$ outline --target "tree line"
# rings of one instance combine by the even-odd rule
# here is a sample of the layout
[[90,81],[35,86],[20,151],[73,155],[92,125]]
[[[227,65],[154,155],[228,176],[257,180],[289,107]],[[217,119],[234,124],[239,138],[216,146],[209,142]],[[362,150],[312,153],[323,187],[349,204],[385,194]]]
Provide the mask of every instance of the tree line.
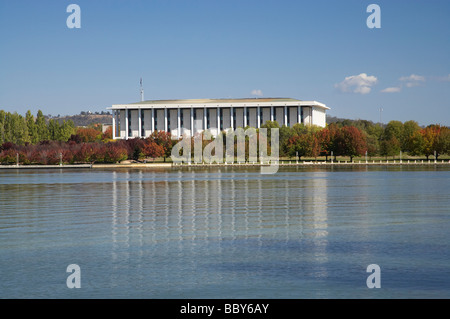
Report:
[[[170,133],[157,131],[146,138],[136,138],[125,140],[111,140],[112,132],[110,128],[103,133],[100,125],[92,125],[88,127],[76,127],[71,120],[60,122],[54,119],[46,120],[40,110],[35,118],[29,110],[24,117],[16,113],[0,111],[0,163],[7,164],[21,163],[26,164],[91,163],[112,163],[128,160],[141,161],[150,158],[170,158],[172,147],[177,141],[171,139]],[[400,152],[413,156],[439,156],[443,154],[450,154],[450,128],[436,124],[421,128],[416,121],[391,121],[384,126],[363,120],[343,120],[329,124],[325,128],[296,124],[291,127],[281,126],[276,122],[266,121],[261,128],[279,128],[279,157],[315,158],[324,156],[326,161],[332,156],[347,156],[352,161],[354,157],[363,156],[373,157],[378,156],[398,156]],[[202,144],[204,148],[210,141],[203,140]],[[249,142],[247,136],[246,149],[248,154]],[[225,140],[226,131],[222,135]]]

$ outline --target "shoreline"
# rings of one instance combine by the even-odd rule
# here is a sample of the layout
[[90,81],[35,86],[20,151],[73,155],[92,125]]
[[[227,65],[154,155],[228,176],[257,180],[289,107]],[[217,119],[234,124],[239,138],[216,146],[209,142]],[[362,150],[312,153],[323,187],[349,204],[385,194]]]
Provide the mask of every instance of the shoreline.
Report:
[[[131,168],[168,168],[213,167],[253,167],[270,166],[270,164],[258,163],[250,163],[215,163],[211,164],[201,163],[137,163],[111,164],[77,164],[55,165],[0,165],[0,170],[5,169],[86,169]],[[426,160],[414,161],[408,160],[406,161],[395,160],[391,161],[365,161],[351,162],[347,161],[329,162],[318,162],[294,161],[278,163],[278,167],[313,166],[331,167],[334,166],[386,166],[411,166],[450,165],[450,160],[446,161],[447,160],[432,160],[424,161]]]

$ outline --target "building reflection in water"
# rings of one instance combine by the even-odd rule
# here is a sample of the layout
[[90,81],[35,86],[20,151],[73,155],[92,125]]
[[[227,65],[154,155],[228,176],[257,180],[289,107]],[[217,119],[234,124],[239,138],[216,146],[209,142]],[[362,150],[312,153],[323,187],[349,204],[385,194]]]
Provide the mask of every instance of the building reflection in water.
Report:
[[[327,172],[279,172],[273,175],[262,175],[257,171],[247,171],[228,168],[206,170],[177,170],[149,171],[145,170],[112,172],[112,227],[111,231],[113,246],[112,258],[114,262],[128,260],[130,247],[141,255],[148,245],[178,242],[180,249],[186,241],[206,240],[215,241],[251,240],[257,245],[262,245],[263,241],[268,239],[288,242],[306,240],[312,243],[315,262],[323,263],[327,261],[328,230],[327,217]],[[219,244],[215,249],[222,249]]]

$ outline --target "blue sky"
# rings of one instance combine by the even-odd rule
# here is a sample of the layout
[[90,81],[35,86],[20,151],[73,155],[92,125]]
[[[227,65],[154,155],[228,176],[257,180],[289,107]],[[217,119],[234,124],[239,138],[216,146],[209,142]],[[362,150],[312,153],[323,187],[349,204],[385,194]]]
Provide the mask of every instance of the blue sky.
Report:
[[[450,0],[417,1],[413,0],[379,1],[347,0],[343,1],[185,0],[124,1],[112,0],[74,0],[20,1],[0,0],[0,109],[23,114],[29,109],[35,114],[39,108],[46,114],[77,114],[82,110],[101,111],[112,105],[139,101],[139,79],[143,78],[146,99],[274,97],[286,97],[323,102],[331,108],[329,115],[353,119],[365,119],[378,122],[381,116],[383,122],[415,120],[422,125],[437,123],[450,126]],[[68,29],[66,7],[73,2],[81,7],[81,29]],[[368,29],[366,7],[373,2],[381,7],[381,29]]]

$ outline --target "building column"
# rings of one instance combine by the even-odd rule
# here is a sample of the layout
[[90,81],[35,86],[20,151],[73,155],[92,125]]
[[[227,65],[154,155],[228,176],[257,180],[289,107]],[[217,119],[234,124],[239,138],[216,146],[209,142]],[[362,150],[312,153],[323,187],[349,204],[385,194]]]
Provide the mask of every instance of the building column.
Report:
[[155,130],[155,124],[154,117],[155,119],[154,115],[155,111],[154,113],[154,108],[152,108],[151,111],[151,132],[153,133]]
[[217,115],[217,135],[219,135],[220,131],[220,107],[217,107],[217,113],[216,111]]
[[180,138],[181,136],[181,122],[180,109],[178,106],[177,111],[177,137]]
[[193,107],[191,107],[190,110],[190,126],[191,130],[190,128],[191,133],[190,136],[193,137],[194,135],[194,120],[193,111]]
[[230,126],[232,130],[234,130],[233,119],[234,121],[233,112],[233,107],[230,107]]
[[274,118],[274,107],[272,106],[270,106],[270,121],[273,122]]
[[285,104],[284,109],[284,125],[288,126],[288,122],[287,111],[287,107]]
[[168,132],[168,121],[167,108],[164,108],[164,131],[167,132]]
[[115,118],[116,114],[115,110],[112,110],[112,139],[115,139]]
[[142,109],[138,108],[138,137],[142,138],[140,137],[142,137],[141,131],[142,133],[142,125],[141,120],[142,122],[141,115],[141,110]]
[[300,125],[301,121],[301,106],[298,106],[297,109],[297,123],[299,123]]
[[243,125],[244,129],[247,125],[247,107],[244,106],[243,117],[244,121]]
[[260,116],[260,106],[258,106],[257,109],[257,127],[259,130],[260,126],[260,119],[261,121]]
[[125,109],[125,138],[127,141],[128,137],[128,128],[129,124],[128,122],[129,110],[127,109]]
[[203,120],[203,130],[206,130],[207,128],[207,114],[206,107],[204,107],[203,114],[204,119]]

